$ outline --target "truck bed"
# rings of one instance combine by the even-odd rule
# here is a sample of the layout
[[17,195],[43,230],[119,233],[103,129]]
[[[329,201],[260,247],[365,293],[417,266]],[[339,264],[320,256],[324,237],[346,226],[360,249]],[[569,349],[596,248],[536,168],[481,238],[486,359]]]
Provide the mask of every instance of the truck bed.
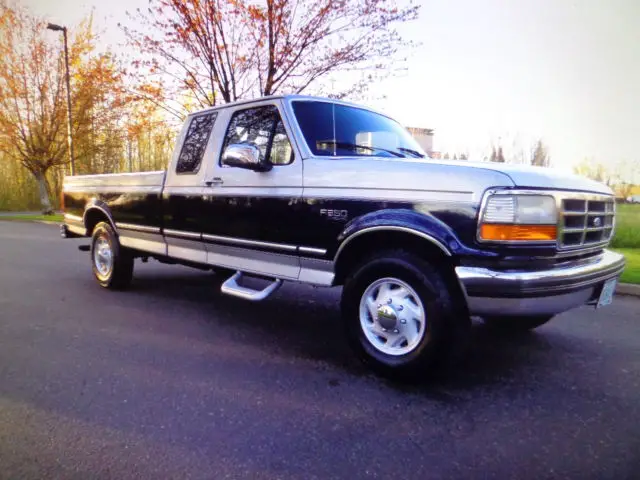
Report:
[[130,173],[110,174],[84,175],[68,176],[64,178],[64,187],[65,191],[88,191],[96,189],[105,189],[106,186],[112,191],[117,191],[123,188],[131,189],[140,187],[140,192],[150,188],[161,188],[163,184],[166,171],[155,171],[153,172]]

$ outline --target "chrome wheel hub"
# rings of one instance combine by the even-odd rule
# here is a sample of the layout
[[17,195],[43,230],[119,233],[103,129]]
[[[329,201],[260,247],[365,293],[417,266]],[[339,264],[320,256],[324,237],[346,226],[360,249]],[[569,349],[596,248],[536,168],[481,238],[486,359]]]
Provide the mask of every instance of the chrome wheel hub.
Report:
[[102,276],[108,276],[113,267],[113,255],[110,242],[108,240],[105,236],[100,236],[96,241],[94,248],[94,264],[98,272]]
[[380,352],[390,355],[404,355],[414,350],[424,337],[426,329],[426,316],[423,304],[415,290],[404,281],[390,277],[377,280],[365,290],[360,301],[359,314],[361,327],[368,341]]

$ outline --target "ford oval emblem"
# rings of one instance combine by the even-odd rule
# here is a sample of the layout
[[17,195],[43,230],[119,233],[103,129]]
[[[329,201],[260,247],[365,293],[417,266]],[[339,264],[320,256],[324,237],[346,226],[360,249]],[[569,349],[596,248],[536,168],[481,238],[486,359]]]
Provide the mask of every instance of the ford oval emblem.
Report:
[[593,226],[596,227],[600,227],[602,223],[602,221],[600,217],[595,217],[592,222]]

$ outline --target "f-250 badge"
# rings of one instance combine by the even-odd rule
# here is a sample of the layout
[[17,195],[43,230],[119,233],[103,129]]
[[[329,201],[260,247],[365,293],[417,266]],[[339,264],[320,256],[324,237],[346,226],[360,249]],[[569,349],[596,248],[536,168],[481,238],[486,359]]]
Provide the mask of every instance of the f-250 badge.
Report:
[[347,220],[348,216],[348,210],[328,209],[320,209],[320,215],[328,218],[334,220]]

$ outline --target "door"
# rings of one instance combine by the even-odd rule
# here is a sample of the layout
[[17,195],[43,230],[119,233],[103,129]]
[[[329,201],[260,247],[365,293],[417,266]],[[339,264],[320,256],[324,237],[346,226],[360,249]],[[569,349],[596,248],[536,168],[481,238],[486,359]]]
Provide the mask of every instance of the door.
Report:
[[[298,279],[300,268],[297,252],[297,217],[301,211],[302,183],[302,161],[295,153],[290,139],[291,135],[282,119],[279,102],[268,101],[225,110],[218,121],[225,121],[226,129],[219,149],[218,156],[207,176],[206,213],[202,227],[208,263],[221,265],[245,271],[283,278]],[[267,161],[272,167],[269,171],[261,172],[223,164],[224,152],[230,145],[249,144],[258,147],[261,158]]]
[[163,231],[167,247],[168,256],[203,264],[207,263],[207,252],[202,241],[203,207],[206,203],[203,195],[205,191],[204,182],[206,171],[207,156],[211,156],[212,133],[217,126],[219,111],[209,111],[196,114],[188,119],[179,140],[180,150],[175,153],[168,170],[163,195]]

